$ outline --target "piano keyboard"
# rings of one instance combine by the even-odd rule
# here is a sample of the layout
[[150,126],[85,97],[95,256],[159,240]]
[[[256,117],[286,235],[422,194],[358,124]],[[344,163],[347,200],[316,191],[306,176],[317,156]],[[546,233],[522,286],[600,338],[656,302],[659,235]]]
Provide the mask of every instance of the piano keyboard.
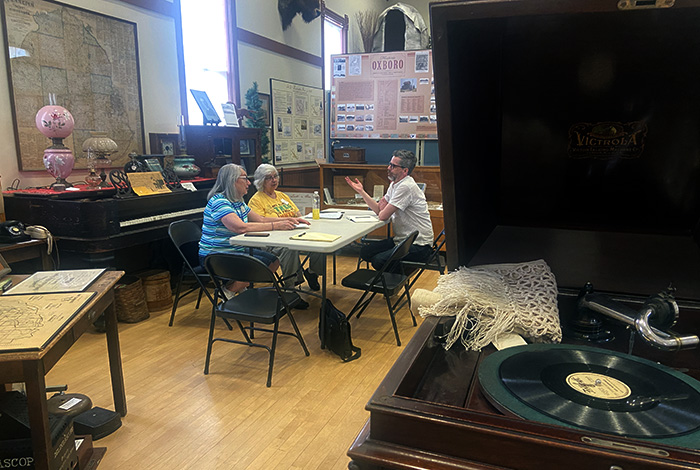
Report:
[[167,219],[180,217],[204,212],[204,208],[197,208],[184,210],[161,214],[145,217],[127,220],[119,221],[120,228],[163,220]]

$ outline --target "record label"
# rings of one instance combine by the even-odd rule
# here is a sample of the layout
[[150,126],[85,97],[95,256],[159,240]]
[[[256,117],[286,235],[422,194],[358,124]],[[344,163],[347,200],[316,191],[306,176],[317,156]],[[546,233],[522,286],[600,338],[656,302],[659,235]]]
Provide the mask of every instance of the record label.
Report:
[[577,372],[571,374],[566,377],[566,382],[571,388],[580,393],[596,398],[602,399],[617,400],[626,398],[631,395],[631,389],[623,382],[614,378],[600,374],[588,372]]

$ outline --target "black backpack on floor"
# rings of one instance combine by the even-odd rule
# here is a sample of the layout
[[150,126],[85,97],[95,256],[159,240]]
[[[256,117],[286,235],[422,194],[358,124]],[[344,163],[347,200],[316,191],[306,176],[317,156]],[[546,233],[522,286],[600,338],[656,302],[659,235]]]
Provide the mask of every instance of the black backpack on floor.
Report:
[[334,306],[330,300],[326,300],[324,313],[325,319],[325,330],[321,330],[321,325],[319,325],[319,333],[321,341],[325,343],[326,348],[338,355],[345,363],[356,359],[361,356],[361,349],[352,345],[351,334],[351,328],[345,314]]

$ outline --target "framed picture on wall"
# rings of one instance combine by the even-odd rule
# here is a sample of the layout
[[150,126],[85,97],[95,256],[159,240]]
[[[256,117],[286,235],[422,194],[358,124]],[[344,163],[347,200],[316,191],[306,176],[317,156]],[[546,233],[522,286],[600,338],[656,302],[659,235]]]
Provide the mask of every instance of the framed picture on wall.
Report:
[[250,150],[250,141],[248,140],[240,140],[240,154],[241,156],[245,156],[250,155],[251,151]]
[[175,155],[179,149],[178,144],[179,134],[157,133],[149,133],[150,154],[167,155]]
[[270,95],[263,93],[258,93],[259,98],[262,102],[261,110],[264,111],[264,118],[265,126],[269,127],[271,122],[270,113]]

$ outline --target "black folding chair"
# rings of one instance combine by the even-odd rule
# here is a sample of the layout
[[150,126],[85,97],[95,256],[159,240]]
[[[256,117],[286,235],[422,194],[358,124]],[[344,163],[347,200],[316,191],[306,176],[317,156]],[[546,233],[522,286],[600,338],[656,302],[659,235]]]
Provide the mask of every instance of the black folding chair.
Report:
[[[386,272],[387,268],[408,254],[411,245],[419,233],[415,231],[394,248],[389,258],[379,271],[371,269],[359,269],[344,278],[340,283],[346,287],[364,291],[348,315],[348,321],[356,312],[358,319],[377,293],[382,293],[386,301],[395,335],[397,346],[401,345],[395,318],[395,314],[400,308],[398,301],[392,305],[391,297],[403,288],[405,293],[398,299],[401,300],[406,294],[410,311],[410,294],[407,287],[408,276],[402,273],[396,273]],[[413,326],[417,325],[413,312],[410,312],[413,322]]]
[[[296,337],[300,343],[306,356],[310,355],[292,314],[292,309],[301,299],[297,293],[282,290],[278,279],[262,261],[241,252],[232,254],[210,254],[205,260],[205,268],[211,277],[215,285],[214,305],[212,310],[204,373],[208,374],[213,342],[220,341],[267,349],[269,353],[269,360],[267,386],[271,387],[271,381],[278,333]],[[227,320],[235,320],[244,337],[244,341],[227,338],[214,338],[215,321],[217,317]],[[253,283],[271,284],[271,287],[249,288],[228,300],[223,292],[225,284],[230,279]],[[254,343],[251,339],[255,330],[272,333],[271,347],[260,343]],[[286,315],[289,319],[295,332],[279,331],[279,320]],[[272,330],[255,326],[255,324],[274,325]],[[249,327],[243,324],[249,322]]]
[[[401,260],[404,272],[409,276],[408,289],[410,290],[415,284],[421,275],[427,270],[438,271],[441,275],[445,273],[446,267],[446,261],[444,256],[441,251],[445,243],[445,230],[443,229],[438,235],[433,242],[430,255],[427,260],[423,262]],[[399,299],[400,302],[404,297],[404,294]],[[403,306],[403,302],[398,308],[400,309]],[[407,298],[404,302],[408,302]]]
[[[199,308],[203,292],[213,305],[214,301],[206,286],[210,279],[209,275],[199,262],[198,248],[198,244],[201,237],[201,230],[197,224],[190,220],[180,220],[171,223],[168,230],[169,236],[175,246],[183,261],[182,268],[177,282],[173,305],[169,322],[169,326],[173,325],[176,310],[181,299],[193,292],[198,291],[198,298],[195,308]],[[186,292],[181,293],[183,283],[187,284],[188,282],[192,283]]]

